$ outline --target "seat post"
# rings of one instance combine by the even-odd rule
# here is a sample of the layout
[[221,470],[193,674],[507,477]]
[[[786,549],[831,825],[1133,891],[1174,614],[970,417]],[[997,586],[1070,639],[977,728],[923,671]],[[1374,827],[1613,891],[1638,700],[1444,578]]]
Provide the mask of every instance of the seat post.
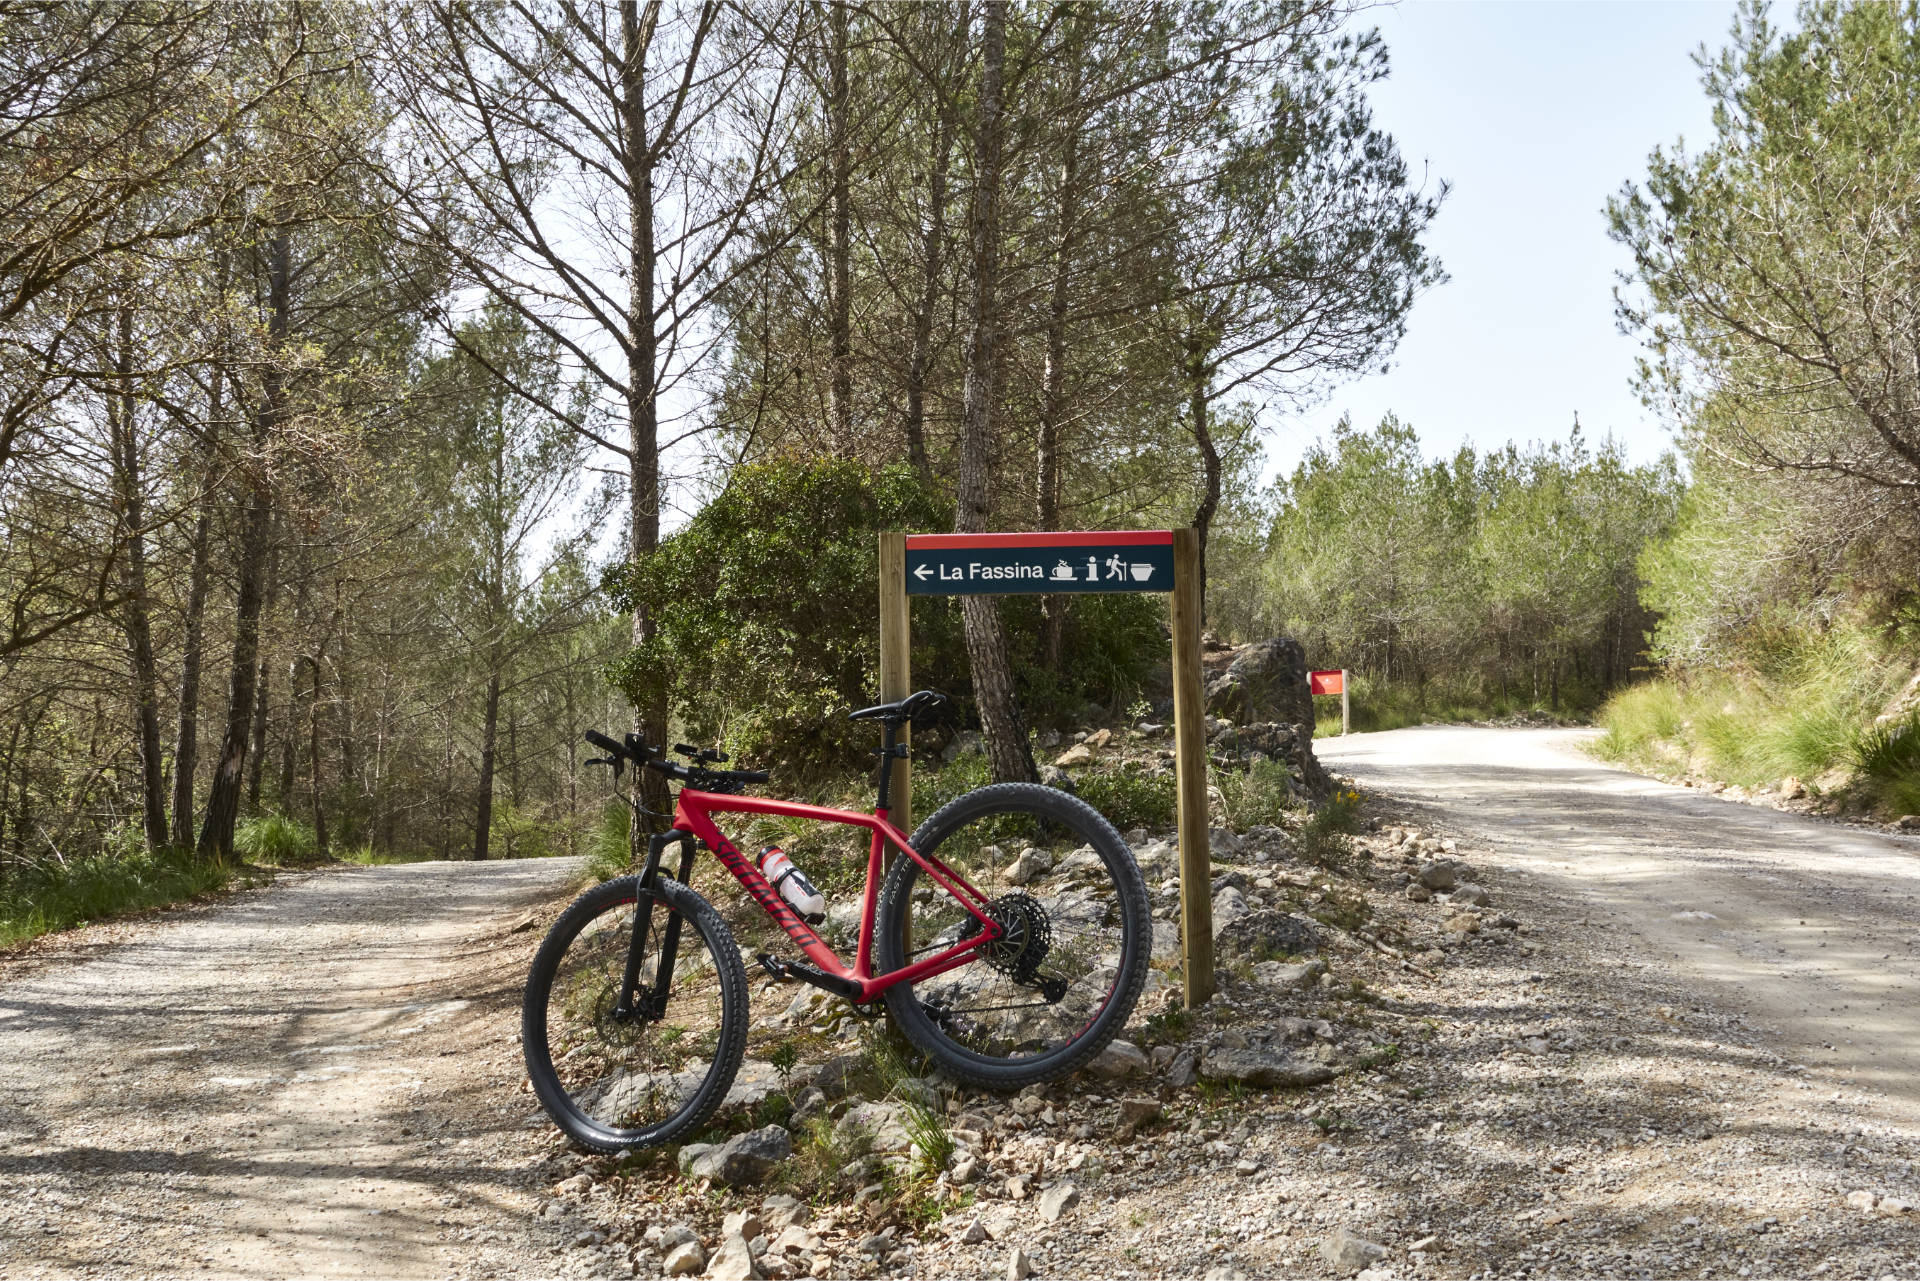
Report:
[[880,760],[876,782],[877,796],[876,807],[883,810],[890,809],[890,788],[892,773],[892,761],[898,757],[897,741],[899,722],[889,718],[883,721],[883,746],[879,753]]

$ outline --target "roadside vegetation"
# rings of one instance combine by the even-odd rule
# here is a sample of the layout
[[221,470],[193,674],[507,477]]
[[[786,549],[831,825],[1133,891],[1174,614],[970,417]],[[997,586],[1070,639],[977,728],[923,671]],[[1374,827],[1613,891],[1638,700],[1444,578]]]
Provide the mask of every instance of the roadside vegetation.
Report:
[[1877,317],[1913,307],[1916,198],[1908,177],[1920,162],[1920,107],[1906,90],[1920,78],[1913,14],[1877,5],[1804,5],[1789,28],[1760,8],[1743,9],[1725,51],[1704,65],[1703,83],[1715,109],[1716,135],[1699,151],[1656,151],[1644,182],[1627,188],[1610,205],[1611,234],[1634,255],[1637,278],[1620,292],[1620,316],[1647,340],[1643,393],[1682,424],[1692,483],[1672,532],[1653,541],[1640,558],[1657,677],[1606,705],[1601,753],[1644,769],[1693,774],[1750,788],[1807,787],[1825,804],[1875,810],[1889,819],[1920,811],[1920,676],[1920,426],[1905,408],[1920,392],[1908,331],[1885,328]]

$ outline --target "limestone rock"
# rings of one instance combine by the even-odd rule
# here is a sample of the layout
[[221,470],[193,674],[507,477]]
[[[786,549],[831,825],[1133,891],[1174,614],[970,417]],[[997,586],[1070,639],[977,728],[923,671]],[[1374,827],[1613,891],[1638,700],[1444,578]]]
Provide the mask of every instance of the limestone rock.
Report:
[[663,1273],[668,1276],[688,1276],[696,1274],[706,1267],[705,1251],[697,1240],[680,1243],[669,1250],[663,1261]]
[[693,1178],[711,1178],[717,1183],[737,1187],[758,1183],[792,1153],[791,1135],[783,1127],[772,1125],[734,1136],[721,1146],[697,1145],[707,1148],[683,1166],[683,1171]]
[[1144,1074],[1150,1066],[1147,1054],[1130,1042],[1123,1040],[1114,1040],[1107,1045],[1088,1063],[1088,1068],[1093,1074],[1109,1079],[1120,1079]]
[[1046,1222],[1056,1222],[1068,1211],[1078,1204],[1080,1197],[1078,1190],[1070,1183],[1060,1183],[1043,1193],[1039,1201],[1039,1213]]
[[1319,951],[1319,929],[1310,920],[1270,908],[1252,912],[1222,924],[1219,918],[1216,898],[1215,947],[1217,957],[1222,963],[1255,962],[1290,955],[1307,955]]
[[737,1234],[725,1236],[709,1263],[706,1275],[712,1281],[752,1281],[758,1275],[747,1239]]
[[1289,963],[1274,961],[1264,961],[1254,966],[1254,978],[1263,985],[1288,990],[1306,989],[1328,970],[1326,964],[1316,958],[1305,962]]
[[1012,885],[1025,886],[1037,876],[1043,875],[1053,869],[1053,858],[1049,853],[1036,847],[1027,847],[1019,856],[1006,874],[1006,878]]
[[1242,1049],[1223,1048],[1210,1052],[1201,1064],[1200,1074],[1210,1080],[1231,1081],[1262,1088],[1315,1086],[1332,1080],[1336,1072],[1326,1064],[1256,1048]]
[[1341,1276],[1352,1276],[1387,1254],[1386,1246],[1361,1238],[1343,1227],[1336,1229],[1320,1242],[1320,1252],[1329,1267]]

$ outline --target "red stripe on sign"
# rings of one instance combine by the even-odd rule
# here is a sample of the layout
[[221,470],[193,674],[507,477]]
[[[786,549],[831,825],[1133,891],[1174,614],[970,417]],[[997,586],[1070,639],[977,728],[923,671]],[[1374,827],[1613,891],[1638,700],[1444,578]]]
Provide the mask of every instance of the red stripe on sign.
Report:
[[1107,546],[1171,545],[1171,530],[1152,531],[1049,531],[971,534],[933,534],[909,535],[906,541],[908,550],[1082,546],[1096,545]]

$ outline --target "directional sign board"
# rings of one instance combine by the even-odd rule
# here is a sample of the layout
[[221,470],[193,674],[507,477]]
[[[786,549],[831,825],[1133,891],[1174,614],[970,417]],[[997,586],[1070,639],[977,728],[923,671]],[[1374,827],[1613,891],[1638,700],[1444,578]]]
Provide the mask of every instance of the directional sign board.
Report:
[[1041,594],[1085,592],[1171,592],[1174,588],[1173,536],[1170,530],[911,535],[906,538],[906,590],[914,595]]

